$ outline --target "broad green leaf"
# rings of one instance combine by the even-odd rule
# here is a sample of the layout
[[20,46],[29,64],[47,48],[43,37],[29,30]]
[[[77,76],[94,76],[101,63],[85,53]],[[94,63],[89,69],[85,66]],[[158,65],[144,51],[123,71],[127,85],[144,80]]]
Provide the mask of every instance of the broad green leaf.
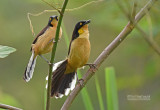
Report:
[[113,67],[108,67],[110,68],[106,68],[105,71],[105,76],[106,88],[106,92],[107,106],[108,110],[118,110],[118,100],[117,89],[115,76],[115,72]]
[[96,91],[97,89],[98,101],[100,106],[100,110],[104,110],[104,105],[102,96],[99,82],[97,77],[95,77]]
[[5,58],[6,57],[11,53],[15,52],[16,50],[16,49],[11,47],[5,46],[0,45],[0,58]]

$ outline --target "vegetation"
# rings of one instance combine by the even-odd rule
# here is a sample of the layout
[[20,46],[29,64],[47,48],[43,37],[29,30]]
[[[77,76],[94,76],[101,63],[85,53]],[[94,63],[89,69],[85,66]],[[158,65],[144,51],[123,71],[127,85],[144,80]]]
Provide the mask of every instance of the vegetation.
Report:
[[[160,89],[158,88],[159,82],[159,64],[160,66],[159,57],[160,53],[159,40],[159,14],[160,8],[159,6],[160,2],[156,0],[140,0],[142,1],[133,0],[129,1],[125,0],[107,0],[109,1],[101,0],[94,1],[90,0],[83,0],[81,1],[69,0],[65,12],[63,7],[64,14],[61,13],[61,9],[65,0],[53,0],[43,1],[35,0],[36,1],[29,0],[27,1],[3,1],[0,5],[4,10],[0,10],[2,14],[0,18],[1,20],[1,31],[0,35],[1,40],[0,51],[0,58],[5,58],[0,60],[0,71],[1,75],[0,80],[0,103],[0,108],[8,107],[7,105],[18,107],[25,110],[44,110],[47,105],[47,110],[52,109],[58,110],[61,109],[80,110],[84,109],[89,110],[116,110],[123,109],[136,110],[143,109],[147,110],[154,109],[159,106],[159,93]],[[77,85],[70,96],[57,100],[53,98],[50,99],[46,94],[49,93],[44,89],[46,83],[45,78],[48,74],[48,65],[40,58],[38,58],[37,65],[35,69],[35,74],[33,78],[29,83],[25,83],[22,79],[25,67],[28,62],[30,54],[30,44],[32,43],[33,39],[29,29],[30,27],[33,35],[37,34],[46,24],[50,15],[61,15],[62,23],[60,21],[59,26],[61,25],[63,29],[63,35],[62,40],[58,42],[58,46],[53,48],[52,56],[51,54],[45,55],[49,60],[51,56],[51,62],[57,62],[63,59],[67,56],[67,52],[73,29],[78,20],[91,19],[91,23],[89,27],[90,33],[90,37],[92,48],[89,63],[95,62],[98,70],[93,71],[87,67],[83,70],[78,70],[79,78],[83,78],[84,82],[83,81],[84,86]],[[134,101],[126,99],[128,95],[150,96],[153,100]],[[15,47],[17,51],[13,48],[1,45],[9,45]],[[8,7],[12,7],[12,11],[8,8]],[[27,13],[29,12],[33,12],[35,14]],[[12,51],[14,53],[8,56]],[[52,71],[50,66],[50,73]],[[28,23],[27,16],[29,20]]]

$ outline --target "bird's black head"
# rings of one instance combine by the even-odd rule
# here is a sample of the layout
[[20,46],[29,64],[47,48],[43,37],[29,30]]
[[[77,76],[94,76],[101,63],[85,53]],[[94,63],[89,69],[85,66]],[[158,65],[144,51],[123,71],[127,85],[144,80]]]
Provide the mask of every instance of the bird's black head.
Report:
[[58,16],[54,15],[52,16],[50,16],[49,20],[48,25],[54,27],[52,26],[57,25],[58,21]]
[[[72,40],[76,39],[81,33],[82,35],[85,30],[85,29],[89,30],[88,29],[87,23],[88,25],[90,22],[90,20],[84,20],[79,22],[75,25],[75,26],[72,37]],[[87,26],[87,28],[83,28],[83,27]]]

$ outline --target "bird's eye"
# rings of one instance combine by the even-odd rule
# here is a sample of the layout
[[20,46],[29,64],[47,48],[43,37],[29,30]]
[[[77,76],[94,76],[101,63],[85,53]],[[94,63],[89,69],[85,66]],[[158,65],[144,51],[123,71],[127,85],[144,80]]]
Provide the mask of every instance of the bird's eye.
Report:
[[50,22],[52,19],[53,18],[50,18]]
[[58,17],[55,18],[58,20]]
[[82,25],[82,23],[79,24]]

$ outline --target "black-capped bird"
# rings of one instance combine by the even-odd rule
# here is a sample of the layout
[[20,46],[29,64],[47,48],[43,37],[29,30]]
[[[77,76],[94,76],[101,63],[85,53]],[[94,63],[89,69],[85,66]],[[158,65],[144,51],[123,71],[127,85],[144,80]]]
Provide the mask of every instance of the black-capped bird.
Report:
[[[27,82],[32,78],[36,62],[37,56],[38,55],[45,59],[46,60],[42,55],[43,54],[49,53],[52,49],[53,45],[55,41],[54,40],[56,32],[58,21],[58,16],[51,16],[49,19],[49,21],[46,27],[37,35],[32,44],[31,48],[32,54],[29,61],[28,66],[26,68],[23,79]],[[62,29],[60,29],[59,40],[61,37],[62,33]]]
[[89,38],[88,23],[90,23],[90,20],[86,20],[88,21],[81,21],[77,23],[75,27],[73,32],[72,37],[69,48],[68,55],[67,59],[59,62],[54,65],[53,68],[52,82],[51,89],[51,96],[55,96],[55,98],[60,98],[64,96],[65,95],[67,96],[71,90],[73,90],[75,87],[76,82],[77,78],[77,69],[83,67],[87,62],[89,58],[90,54],[90,48],[91,50]]

